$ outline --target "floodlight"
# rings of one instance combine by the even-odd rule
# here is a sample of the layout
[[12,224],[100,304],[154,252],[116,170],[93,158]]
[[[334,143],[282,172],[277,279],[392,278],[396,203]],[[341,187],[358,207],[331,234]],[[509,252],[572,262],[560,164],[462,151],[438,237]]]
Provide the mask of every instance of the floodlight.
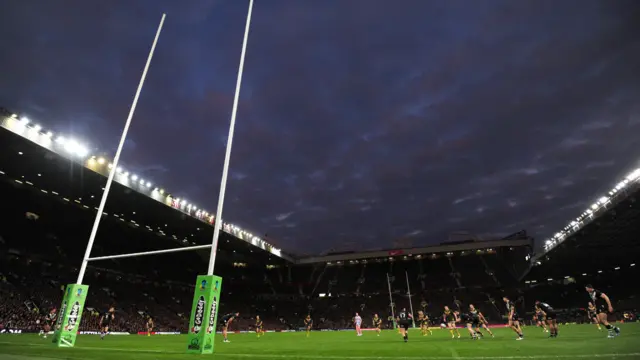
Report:
[[65,150],[70,153],[74,154],[81,157],[85,157],[87,155],[88,151],[87,149],[76,141],[74,140],[69,140],[64,143]]
[[103,158],[99,158],[98,161],[99,164],[102,165],[105,163],[105,159]]
[[41,132],[39,131],[43,128],[40,125],[36,124],[35,124],[32,129],[32,130],[36,132]]
[[609,199],[608,197],[604,196],[600,198],[599,201],[601,204],[605,204]]
[[599,205],[598,207],[598,204],[593,204],[592,203],[591,208],[594,210],[598,209]]
[[134,175],[131,176],[131,178],[133,181],[137,181],[138,177],[138,176],[134,174]]
[[632,172],[626,177],[629,181],[633,181],[639,178],[640,176],[640,169],[637,169]]

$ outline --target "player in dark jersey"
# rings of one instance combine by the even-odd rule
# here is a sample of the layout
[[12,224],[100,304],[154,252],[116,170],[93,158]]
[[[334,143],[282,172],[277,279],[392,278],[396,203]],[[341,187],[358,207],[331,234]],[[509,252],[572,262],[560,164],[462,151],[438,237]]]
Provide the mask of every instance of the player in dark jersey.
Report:
[[413,319],[413,317],[411,313],[407,312],[406,308],[403,308],[397,315],[397,320],[400,331],[402,336],[403,336],[404,342],[408,342],[408,330],[412,323]]
[[309,337],[313,325],[313,321],[310,315],[306,315],[308,316],[304,319],[304,323],[306,331],[306,336]]
[[148,316],[147,322],[146,324],[147,328],[147,332],[148,336],[151,336],[152,331],[153,333],[154,324],[153,320],[151,316]]
[[429,317],[422,311],[418,311],[418,323],[420,327],[422,336],[426,336],[428,334],[432,335],[432,333],[430,329],[429,328]]
[[478,312],[473,309],[473,311],[470,305],[469,311],[464,313],[460,314],[461,321],[465,324],[468,331],[472,339],[476,340],[482,338],[484,335],[478,330],[481,326],[480,317],[479,319]]
[[544,315],[544,312],[536,306],[535,312],[533,316],[533,319],[536,324],[536,326],[542,328],[544,333],[545,332],[549,332],[546,326],[546,319]]
[[595,306],[592,302],[588,302],[587,315],[588,319],[597,325],[598,330],[601,331],[602,329],[599,322],[597,318],[597,310]]
[[620,334],[620,329],[617,327],[609,324],[608,320],[607,311],[610,313],[613,313],[613,309],[610,298],[604,293],[600,291],[595,289],[592,285],[586,285],[585,288],[589,295],[591,301],[594,305],[596,309],[596,317],[599,323],[603,325],[608,331],[608,337],[612,338]]
[[39,335],[46,339],[48,334],[55,325],[58,316],[56,307],[55,309],[54,307],[44,318],[43,329],[41,330]]
[[517,340],[523,340],[524,336],[521,328],[518,315],[516,309],[515,304],[511,301],[510,301],[508,297],[503,297],[503,301],[504,301],[507,309],[508,325],[510,327],[514,330],[518,336]]
[[374,314],[374,316],[372,322],[377,334],[377,336],[380,336],[382,324],[382,321],[378,314]]
[[263,322],[260,317],[259,315],[256,316],[255,329],[256,333],[258,338],[264,335]]
[[476,307],[472,304],[470,304],[470,310],[471,308],[476,311],[480,320],[480,327],[484,329],[489,333],[491,337],[494,337],[494,335],[488,326],[488,322],[481,311],[475,308]]
[[489,333],[491,337],[494,337],[494,335],[487,325],[488,323],[482,312],[475,308],[474,304],[470,304],[469,307],[469,313],[474,319],[477,318],[477,321],[474,321],[473,325],[475,325],[475,331],[478,332],[483,338],[483,334],[479,331],[479,328],[484,328]]
[[220,322],[222,327],[223,338],[224,338],[223,342],[227,343],[231,342],[228,339],[228,329],[230,325],[235,319],[239,317],[239,312],[234,312],[236,313],[230,313],[223,316]]
[[101,317],[99,325],[101,330],[101,334],[100,336],[102,340],[103,340],[108,333],[109,331],[109,327],[111,323],[115,318],[115,309],[114,307],[110,307],[107,311],[103,313],[102,317]]
[[540,301],[535,301],[535,308],[536,312],[541,312],[549,327],[550,335],[551,338],[555,338],[558,336],[558,332],[557,315],[554,309],[548,304]]
[[444,323],[451,334],[453,340],[455,337],[454,332],[458,333],[457,334],[457,338],[459,338],[462,336],[456,326],[456,324],[459,320],[455,313],[447,306],[445,306],[442,318],[443,318],[443,323]]

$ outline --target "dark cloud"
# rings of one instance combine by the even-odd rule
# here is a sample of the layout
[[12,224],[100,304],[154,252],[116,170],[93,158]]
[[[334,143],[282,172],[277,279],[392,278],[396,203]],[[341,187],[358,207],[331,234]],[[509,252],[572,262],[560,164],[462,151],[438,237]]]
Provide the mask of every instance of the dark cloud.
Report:
[[[256,2],[241,96],[224,217],[257,233],[266,233],[284,247],[301,253],[348,247],[359,249],[392,246],[394,240],[410,238],[415,245],[442,242],[452,230],[495,236],[524,228],[539,237],[549,236],[637,163],[640,125],[640,46],[639,5],[634,1],[415,1],[334,0],[313,2],[289,1]],[[0,104],[23,111],[49,128],[79,137],[97,151],[114,151],[162,11],[169,14],[133,122],[123,159],[125,166],[210,210],[215,208],[248,1],[195,0],[183,5],[173,1],[108,2],[99,4],[70,0],[55,2],[4,0],[1,5],[0,32],[4,50],[0,56]]]

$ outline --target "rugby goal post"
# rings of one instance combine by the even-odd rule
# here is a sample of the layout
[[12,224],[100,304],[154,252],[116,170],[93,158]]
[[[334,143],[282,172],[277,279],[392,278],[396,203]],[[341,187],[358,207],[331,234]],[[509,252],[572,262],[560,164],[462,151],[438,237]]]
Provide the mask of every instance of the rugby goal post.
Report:
[[217,248],[222,222],[222,214],[236,118],[249,33],[254,0],[250,0],[248,10],[233,104],[219,194],[212,244],[134,253],[91,257],[91,252],[118,165],[120,157],[135,110],[166,16],[163,14],[145,66],[132,104],[120,140],[96,215],[85,253],[76,283],[67,285],[64,295],[59,317],[55,327],[53,342],[59,347],[74,347],[89,286],[82,284],[87,265],[90,261],[94,261],[154,255],[158,254],[205,249],[211,248],[210,259],[207,274],[198,276],[196,280],[188,336],[187,352],[204,354],[213,353],[215,344],[214,339],[216,331],[218,305],[220,301],[222,278],[213,274],[217,252]]

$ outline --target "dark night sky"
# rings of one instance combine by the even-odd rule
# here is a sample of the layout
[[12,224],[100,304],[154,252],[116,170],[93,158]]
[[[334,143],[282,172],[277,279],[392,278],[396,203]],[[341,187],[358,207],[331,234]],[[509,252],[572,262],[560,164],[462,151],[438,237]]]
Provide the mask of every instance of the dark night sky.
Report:
[[[266,233],[287,251],[314,253],[330,249],[389,248],[397,238],[412,238],[414,246],[442,242],[450,232],[463,230],[484,236],[496,236],[524,229],[541,239],[559,230],[637,164],[640,146],[640,5],[636,0],[618,1],[487,1],[265,0],[256,2],[238,116],[224,218],[258,234]],[[0,105],[23,113],[46,128],[82,139],[95,151],[113,154],[162,12],[167,12],[167,20],[136,113],[122,160],[125,167],[212,212],[215,208],[248,1],[230,0],[72,1],[0,0],[0,70]]]

